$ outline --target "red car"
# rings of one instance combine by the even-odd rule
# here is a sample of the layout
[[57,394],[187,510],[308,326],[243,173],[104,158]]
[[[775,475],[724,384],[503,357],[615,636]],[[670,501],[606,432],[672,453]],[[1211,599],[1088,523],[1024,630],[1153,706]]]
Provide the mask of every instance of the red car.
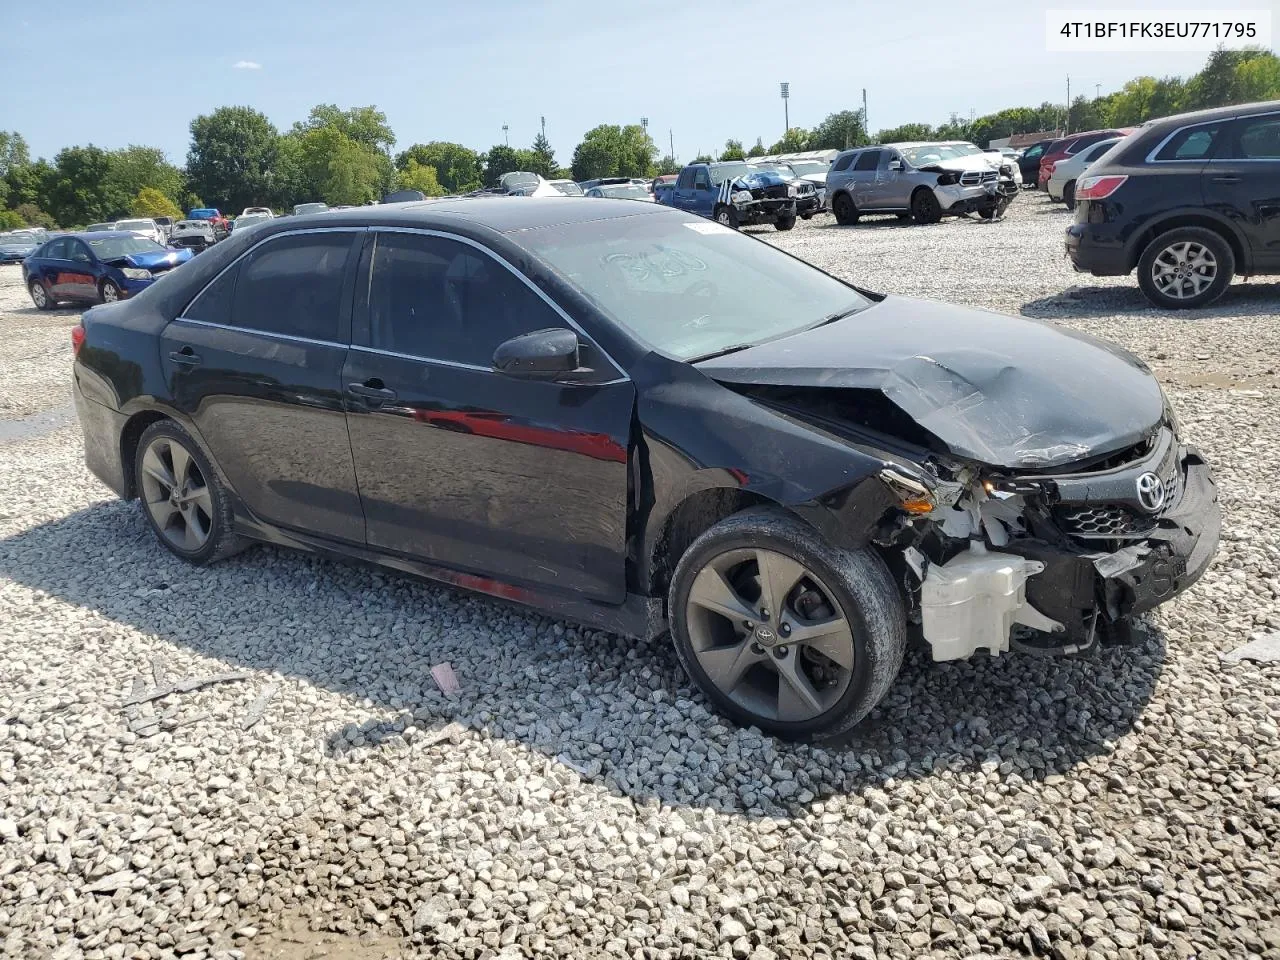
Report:
[[1136,129],[1132,127],[1082,132],[1056,141],[1046,148],[1041,158],[1038,174],[1038,187],[1044,189],[1053,172],[1056,162],[1073,155],[1080,150],[1105,139],[1127,136]]

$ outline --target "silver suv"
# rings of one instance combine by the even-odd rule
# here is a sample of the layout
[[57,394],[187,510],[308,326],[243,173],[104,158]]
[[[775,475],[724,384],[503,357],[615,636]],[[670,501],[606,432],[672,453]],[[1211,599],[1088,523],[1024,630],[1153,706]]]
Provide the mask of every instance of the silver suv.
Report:
[[944,143],[899,143],[846,150],[836,158],[827,177],[827,197],[838,224],[853,224],[864,213],[895,213],[902,219],[912,218],[916,223],[934,223],[946,216],[976,213],[988,220],[1001,216],[1018,191],[1010,160],[984,153],[969,143],[952,142]]

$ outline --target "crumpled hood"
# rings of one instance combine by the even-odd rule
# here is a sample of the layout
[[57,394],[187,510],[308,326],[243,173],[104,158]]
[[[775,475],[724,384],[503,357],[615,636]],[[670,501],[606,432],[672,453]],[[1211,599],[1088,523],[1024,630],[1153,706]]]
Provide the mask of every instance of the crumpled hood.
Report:
[[998,159],[984,154],[975,154],[923,164],[920,169],[928,171],[939,170],[958,172],[983,172],[991,170],[999,170],[1002,164]]
[[107,262],[111,263],[152,270],[175,266],[190,259],[192,255],[189,250],[165,250],[153,252],[131,254]]
[[697,364],[699,371],[724,383],[878,390],[958,456],[1009,469],[1048,468],[1123,449],[1143,439],[1162,421],[1165,400],[1159,384],[1142,362],[1121,348],[1076,331],[1043,322],[923,300],[891,296],[846,319]]

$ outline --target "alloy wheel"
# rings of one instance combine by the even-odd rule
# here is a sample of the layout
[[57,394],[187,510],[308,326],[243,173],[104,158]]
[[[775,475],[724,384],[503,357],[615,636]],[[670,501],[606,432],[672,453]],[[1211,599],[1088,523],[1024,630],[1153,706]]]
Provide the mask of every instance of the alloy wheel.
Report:
[[41,283],[37,281],[30,284],[30,292],[35,306],[39,309],[45,309],[48,303],[48,294]]
[[102,291],[102,298],[104,303],[112,303],[118,301],[120,292],[114,284],[109,281],[103,284]]
[[1214,254],[1206,245],[1193,241],[1179,241],[1168,246],[1156,256],[1151,265],[1151,278],[1157,290],[1162,294],[1178,300],[1191,298],[1203,293],[1218,277],[1218,261]]
[[736,549],[713,558],[695,577],[689,593],[686,621],[693,653],[705,674],[723,694],[740,707],[760,717],[786,722],[807,722],[831,709],[844,694],[851,680],[856,656],[851,625],[830,588],[810,568],[782,553],[766,549]]
[[208,542],[212,529],[214,512],[212,498],[206,479],[189,451],[176,440],[162,436],[153,440],[143,455],[140,477],[144,502],[155,527],[170,545],[186,553],[198,551]]
[[716,219],[721,225],[730,226],[731,224],[731,219],[727,209],[722,209],[717,215]]

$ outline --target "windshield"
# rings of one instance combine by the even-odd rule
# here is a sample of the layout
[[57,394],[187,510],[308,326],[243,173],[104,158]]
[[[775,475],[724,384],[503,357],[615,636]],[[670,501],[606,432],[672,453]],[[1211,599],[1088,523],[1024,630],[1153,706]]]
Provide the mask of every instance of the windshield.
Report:
[[209,208],[210,209],[194,209],[190,211],[188,215],[189,219],[198,219],[203,220],[214,219],[217,215],[217,210]]
[[799,176],[808,176],[816,174],[823,174],[829,171],[829,165],[817,162],[793,162],[789,162],[791,167]]
[[154,223],[144,220],[127,220],[116,223],[116,229],[128,231],[137,230],[143,230],[150,231],[154,229]]
[[752,171],[769,172],[776,174],[784,180],[791,180],[796,179],[796,175],[789,166],[781,164],[757,163],[751,163],[750,167]]
[[153,241],[144,238],[133,236],[107,237],[86,240],[95,255],[101,260],[109,260],[134,254],[153,253],[164,253],[165,249]]
[[632,199],[647,199],[650,195],[644,187],[633,184],[619,184],[617,185],[605,185],[597,188],[602,195],[607,198]]
[[583,196],[584,193],[581,187],[575,182],[552,182],[553,188],[563,195],[568,196]]
[[970,143],[952,144],[952,149],[955,149],[963,155],[974,155],[984,153],[975,145]]
[[942,161],[957,159],[968,155],[972,152],[961,147],[953,145],[930,144],[916,147],[902,149],[901,153],[908,163],[917,168]]
[[109,223],[98,223],[96,224],[91,224],[86,227],[86,232],[93,232],[108,231],[114,229],[114,225]]
[[316,202],[297,205],[294,208],[295,215],[304,215],[314,213],[324,212],[328,210],[327,204]]
[[728,179],[735,179],[751,173],[749,165],[743,162],[741,163],[726,163],[710,167],[709,172],[712,183],[717,185]]
[[830,317],[865,308],[870,302],[855,290],[768,245],[720,225],[673,212],[563,224],[509,235],[575,286],[607,316],[662,353],[684,360],[703,358],[736,346],[757,344],[807,329]]

